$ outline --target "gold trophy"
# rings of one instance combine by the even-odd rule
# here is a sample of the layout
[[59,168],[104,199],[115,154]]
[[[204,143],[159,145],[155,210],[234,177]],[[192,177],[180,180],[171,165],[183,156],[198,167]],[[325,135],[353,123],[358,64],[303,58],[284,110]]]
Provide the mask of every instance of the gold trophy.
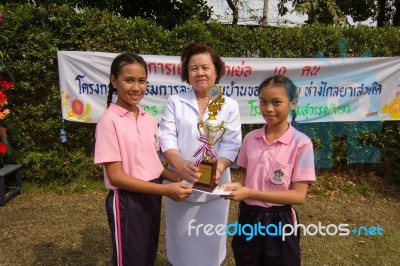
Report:
[[196,159],[196,165],[199,169],[201,175],[198,181],[193,186],[194,189],[210,192],[214,190],[217,185],[215,179],[217,167],[217,154],[213,148],[214,145],[221,140],[226,130],[225,121],[217,121],[216,117],[225,101],[224,97],[222,95],[222,88],[218,85],[214,84],[209,87],[208,94],[211,100],[208,106],[209,114],[208,120],[199,119],[197,126],[200,136],[199,140],[203,143],[202,144],[195,153],[194,156]]

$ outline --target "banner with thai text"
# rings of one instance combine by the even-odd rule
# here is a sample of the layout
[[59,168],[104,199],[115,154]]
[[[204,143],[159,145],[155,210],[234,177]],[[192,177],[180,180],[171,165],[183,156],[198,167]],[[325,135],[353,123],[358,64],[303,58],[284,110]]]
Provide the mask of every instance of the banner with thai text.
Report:
[[[226,66],[225,73],[220,82],[225,97],[230,97],[238,101],[242,124],[254,124],[265,123],[258,108],[258,85],[269,76],[276,74],[283,74],[291,78],[298,88],[299,98],[296,110],[296,120],[301,123],[318,122],[328,122],[400,120],[400,57],[326,58],[231,58],[223,57]],[[106,101],[108,90],[110,66],[117,53],[90,52],[76,51],[58,51],[59,78],[63,119],[71,121],[90,123],[96,123],[106,109]],[[142,55],[148,66],[148,79],[147,92],[140,105],[143,109],[151,114],[159,121],[168,96],[192,89],[189,85],[181,81],[180,74],[180,56]]]

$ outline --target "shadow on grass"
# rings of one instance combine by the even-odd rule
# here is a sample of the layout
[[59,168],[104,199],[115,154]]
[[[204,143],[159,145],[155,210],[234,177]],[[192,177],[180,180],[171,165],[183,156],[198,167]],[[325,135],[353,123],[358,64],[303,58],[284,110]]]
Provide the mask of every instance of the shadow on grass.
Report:
[[35,245],[33,249],[36,258],[33,265],[108,265],[112,265],[111,256],[111,241],[107,242],[105,241],[104,229],[96,226],[89,226],[82,230],[80,232],[81,243],[75,245],[73,244],[68,248],[61,247],[53,242],[46,242]]

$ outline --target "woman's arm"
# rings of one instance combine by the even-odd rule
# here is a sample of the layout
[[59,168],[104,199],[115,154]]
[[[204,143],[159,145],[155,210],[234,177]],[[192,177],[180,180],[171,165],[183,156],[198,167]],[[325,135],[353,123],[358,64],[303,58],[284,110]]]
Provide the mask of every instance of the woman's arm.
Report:
[[162,171],[161,177],[166,180],[174,182],[179,182],[183,180],[184,179],[179,178],[179,177],[176,172],[170,169],[166,168],[164,168],[163,173]]
[[219,157],[217,163],[216,179],[217,183],[223,172],[231,165],[232,161],[231,161],[227,158],[223,157]]
[[181,180],[186,179],[195,182],[197,181],[200,175],[198,167],[196,167],[194,163],[190,161],[186,160],[182,157],[177,149],[170,149],[166,151],[165,150],[164,155],[168,162],[170,164],[174,167],[178,176]]

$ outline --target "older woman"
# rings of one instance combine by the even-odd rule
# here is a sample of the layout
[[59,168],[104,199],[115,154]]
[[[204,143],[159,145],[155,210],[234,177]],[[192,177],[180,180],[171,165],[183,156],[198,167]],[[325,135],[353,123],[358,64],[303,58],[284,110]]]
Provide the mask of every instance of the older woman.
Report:
[[[187,82],[191,85],[192,89],[186,92],[170,96],[162,117],[160,125],[160,144],[169,165],[173,169],[184,179],[192,181],[198,180],[199,174],[198,169],[195,165],[194,154],[201,144],[197,124],[200,118],[208,119],[208,105],[210,101],[207,89],[213,84],[217,84],[224,73],[225,65],[214,49],[204,44],[192,43],[185,47],[181,56],[181,75],[182,81]],[[229,206],[229,202],[216,195],[211,195],[195,190],[188,199],[179,203],[166,198],[166,229],[167,255],[170,263],[175,266],[186,265],[219,265],[224,261],[226,254],[226,234],[221,231],[222,225],[227,225]],[[229,165],[235,160],[241,144],[241,126],[238,103],[232,99],[225,97],[225,101],[216,118],[225,122],[227,129],[221,141],[214,145],[214,149],[217,153],[217,165],[216,178],[219,184],[230,182],[231,176]],[[209,229],[205,230],[204,226],[210,224]]]

